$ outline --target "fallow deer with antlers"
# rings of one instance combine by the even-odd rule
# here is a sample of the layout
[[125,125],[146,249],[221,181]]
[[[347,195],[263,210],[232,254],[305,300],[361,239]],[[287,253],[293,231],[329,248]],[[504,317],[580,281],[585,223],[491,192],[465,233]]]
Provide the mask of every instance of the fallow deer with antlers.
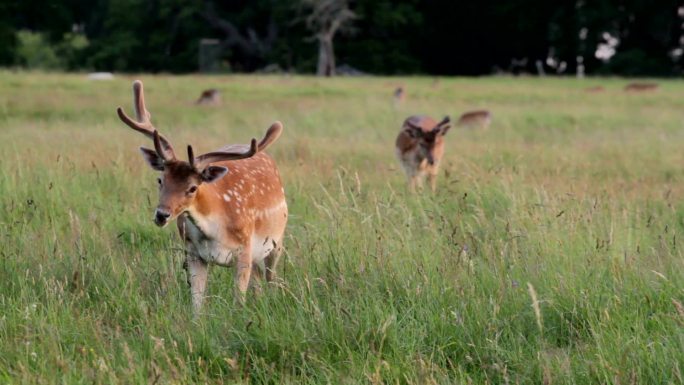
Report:
[[280,122],[274,122],[260,142],[252,139],[250,145],[229,145],[217,151],[195,156],[191,146],[187,147],[188,161],[178,159],[170,142],[154,128],[150,120],[150,114],[145,106],[142,81],[135,81],[133,85],[136,119],[129,118],[119,106],[117,112],[121,120],[127,125],[153,140],[154,150],[142,147],[141,151],[149,166],[161,173],[158,179],[159,189],[159,202],[154,213],[154,222],[161,228],[176,218],[179,233],[185,244],[185,266],[192,295],[193,308],[196,315],[201,307],[207,282],[208,264],[227,266],[235,264],[237,268],[236,279],[239,299],[243,301],[253,273],[260,276],[263,271],[268,282],[274,279],[276,265],[281,254],[283,237],[288,215],[286,200],[276,163],[263,151],[281,135],[283,127]]
[[405,120],[395,143],[397,157],[407,176],[410,190],[414,192],[417,187],[422,188],[424,177],[428,177],[433,193],[436,189],[436,178],[438,174],[440,162],[444,152],[444,137],[450,128],[450,120],[448,116],[439,122],[427,116],[411,116]]

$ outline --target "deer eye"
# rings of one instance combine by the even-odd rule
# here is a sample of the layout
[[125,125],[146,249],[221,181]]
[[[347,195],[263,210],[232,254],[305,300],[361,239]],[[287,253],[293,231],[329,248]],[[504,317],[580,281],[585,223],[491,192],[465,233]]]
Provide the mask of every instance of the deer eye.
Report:
[[161,178],[157,178],[157,181],[160,187],[162,185],[162,181]]
[[196,192],[197,190],[197,186],[191,186],[187,191],[188,194],[192,194]]

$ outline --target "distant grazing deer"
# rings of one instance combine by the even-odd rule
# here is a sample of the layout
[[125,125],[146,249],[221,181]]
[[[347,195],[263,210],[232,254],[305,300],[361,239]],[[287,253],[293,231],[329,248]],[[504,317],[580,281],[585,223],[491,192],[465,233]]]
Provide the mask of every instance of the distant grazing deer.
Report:
[[275,278],[275,270],[282,248],[282,244],[288,213],[284,192],[275,162],[263,151],[278,138],[284,128],[280,122],[273,123],[259,143],[253,138],[250,145],[229,145],[217,151],[195,156],[192,147],[188,146],[188,161],[178,160],[170,142],[155,129],[150,120],[150,115],[145,106],[142,81],[135,81],[133,85],[136,119],[129,118],[119,106],[117,112],[121,120],[133,129],[154,140],[154,149],[141,148],[142,155],[150,166],[161,173],[158,179],[159,189],[159,202],[154,215],[154,222],[161,228],[176,218],[180,236],[184,240],[186,257],[184,265],[188,275],[188,282],[191,288],[193,308],[196,315],[201,307],[207,282],[208,264],[227,266],[236,261],[237,273],[236,277],[239,299],[243,301],[253,270],[256,276],[264,271],[267,282]]
[[216,106],[221,103],[221,97],[220,92],[216,89],[210,89],[203,91],[203,92],[195,103],[197,105],[201,105]]
[[450,127],[450,120],[448,116],[438,123],[430,117],[422,116],[411,116],[405,120],[395,143],[397,157],[407,176],[410,190],[414,192],[417,186],[422,189],[424,177],[428,177],[433,193],[436,188],[436,179],[439,169],[439,165],[444,152],[444,138]]
[[624,88],[625,91],[632,92],[654,91],[658,89],[658,84],[654,83],[629,83],[631,84],[627,84]]
[[459,119],[457,123],[458,126],[471,127],[488,128],[491,122],[492,114],[487,110],[477,110],[475,111],[470,111],[462,114]]
[[394,98],[394,102],[396,106],[397,105],[403,103],[406,97],[406,93],[404,88],[402,86],[398,86],[400,87],[396,88],[393,94]]

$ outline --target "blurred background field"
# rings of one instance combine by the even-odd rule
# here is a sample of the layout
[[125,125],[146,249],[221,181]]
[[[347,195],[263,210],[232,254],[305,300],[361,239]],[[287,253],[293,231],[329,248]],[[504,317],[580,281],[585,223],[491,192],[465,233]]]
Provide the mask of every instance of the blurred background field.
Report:
[[[492,383],[596,384],[601,383],[684,383],[684,276],[681,233],[684,228],[684,81],[661,79],[655,92],[626,93],[624,79],[500,77],[473,78],[391,77],[319,78],[295,76],[200,76],[126,75],[107,82],[88,81],[85,76],[0,71],[0,369],[0,383]],[[286,253],[279,269],[283,281],[249,297],[244,308],[233,303],[233,269],[215,268],[210,272],[206,315],[193,322],[179,241],[173,226],[160,231],[151,221],[157,193],[154,172],[145,165],[136,147],[151,144],[117,120],[116,106],[132,111],[131,81],[140,77],[145,83],[147,104],[155,124],[179,149],[190,143],[200,152],[261,136],[274,119],[284,122],[285,133],[270,150],[283,176],[291,216],[286,235]],[[464,111],[488,108],[494,117],[489,130],[452,128],[447,137],[446,155],[436,194],[409,195],[394,155],[394,140],[404,118],[415,113],[456,118]],[[203,89],[218,88],[224,101],[220,108],[192,105]],[[406,101],[396,105],[391,93],[400,85],[407,91]],[[587,93],[585,88],[601,85],[605,92]]]

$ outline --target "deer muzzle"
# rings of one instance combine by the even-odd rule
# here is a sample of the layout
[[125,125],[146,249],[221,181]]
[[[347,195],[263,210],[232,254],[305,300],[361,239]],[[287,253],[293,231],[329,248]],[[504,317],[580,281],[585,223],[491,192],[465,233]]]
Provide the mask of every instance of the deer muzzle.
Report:
[[164,208],[158,207],[155,211],[154,221],[157,226],[162,227],[166,225],[171,215],[169,211],[168,210]]
[[434,165],[435,162],[432,153],[428,152],[427,157],[427,161],[430,166]]

